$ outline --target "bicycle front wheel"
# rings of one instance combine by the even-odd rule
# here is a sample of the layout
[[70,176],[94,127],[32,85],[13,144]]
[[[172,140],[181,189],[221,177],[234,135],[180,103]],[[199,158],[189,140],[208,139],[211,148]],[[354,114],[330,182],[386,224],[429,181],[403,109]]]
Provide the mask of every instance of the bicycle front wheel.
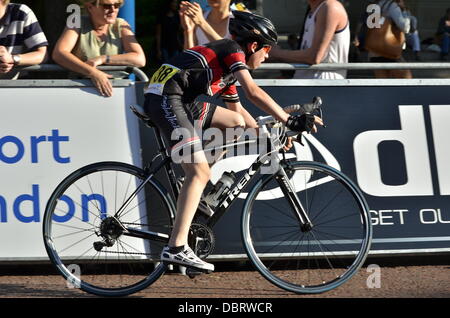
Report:
[[47,203],[44,219],[43,230],[45,246],[50,259],[60,273],[66,278],[68,287],[76,287],[90,293],[102,296],[122,296],[134,293],[148,286],[159,278],[167,268],[159,261],[162,248],[165,244],[164,239],[153,241],[130,235],[130,230],[141,233],[157,233],[164,238],[169,236],[174,215],[172,202],[158,182],[153,178],[144,184],[147,177],[142,169],[124,163],[104,162],[90,165],[77,170],[60,183]]
[[337,287],[352,277],[363,264],[370,248],[372,232],[368,206],[361,192],[352,181],[339,171],[323,164],[312,162],[292,162],[285,167],[286,173],[302,205],[312,224],[312,229],[302,229],[288,199],[284,196],[278,184],[284,180],[278,180],[274,175],[264,176],[257,182],[249,194],[244,207],[242,221],[242,231],[244,244],[247,254],[259,272],[272,283],[283,289],[297,293],[322,293]]

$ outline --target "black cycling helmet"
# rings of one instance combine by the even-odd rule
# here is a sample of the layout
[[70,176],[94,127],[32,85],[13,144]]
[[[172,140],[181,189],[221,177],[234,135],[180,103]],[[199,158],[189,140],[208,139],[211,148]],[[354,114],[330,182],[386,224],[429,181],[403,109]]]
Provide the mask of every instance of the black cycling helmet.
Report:
[[230,34],[235,35],[235,41],[242,45],[252,42],[258,42],[260,46],[267,45],[273,46],[277,43],[278,37],[275,27],[269,19],[246,11],[233,11],[234,18],[230,18],[229,29]]

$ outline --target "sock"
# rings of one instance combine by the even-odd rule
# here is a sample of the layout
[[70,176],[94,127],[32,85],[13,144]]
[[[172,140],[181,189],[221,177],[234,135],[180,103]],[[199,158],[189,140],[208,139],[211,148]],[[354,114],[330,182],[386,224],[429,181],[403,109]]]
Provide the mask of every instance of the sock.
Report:
[[183,246],[174,247],[170,247],[169,245],[169,252],[172,254],[176,254],[182,252],[185,248],[184,244]]

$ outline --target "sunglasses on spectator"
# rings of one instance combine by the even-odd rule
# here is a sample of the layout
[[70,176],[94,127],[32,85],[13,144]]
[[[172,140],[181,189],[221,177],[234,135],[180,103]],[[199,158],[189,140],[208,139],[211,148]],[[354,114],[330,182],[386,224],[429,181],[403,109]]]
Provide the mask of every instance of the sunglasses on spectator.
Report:
[[101,7],[105,10],[109,10],[114,8],[115,9],[119,9],[122,5],[121,3],[107,4],[100,3],[99,6],[100,7]]

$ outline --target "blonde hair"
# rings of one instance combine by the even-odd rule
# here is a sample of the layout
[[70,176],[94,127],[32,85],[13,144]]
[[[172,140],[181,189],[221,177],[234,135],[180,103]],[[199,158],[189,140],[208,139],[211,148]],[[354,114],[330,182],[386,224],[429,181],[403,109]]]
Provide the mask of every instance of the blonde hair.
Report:
[[3,0],[4,4],[4,5],[8,5],[10,1],[11,0]]

